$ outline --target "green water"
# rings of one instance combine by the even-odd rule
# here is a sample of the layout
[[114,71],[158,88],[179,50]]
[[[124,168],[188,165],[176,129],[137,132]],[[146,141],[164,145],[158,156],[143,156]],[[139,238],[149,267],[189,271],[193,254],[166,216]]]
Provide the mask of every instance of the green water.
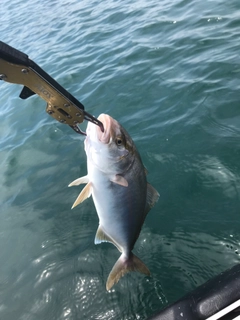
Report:
[[161,197],[148,216],[134,250],[151,270],[151,278],[135,273],[127,275],[108,293],[105,289],[106,278],[120,253],[110,244],[93,245],[98,220],[91,198],[72,211],[71,206],[79,192],[78,188],[67,188],[69,182],[86,174],[86,161],[83,143],[84,139],[66,126],[57,122],[45,113],[45,101],[35,96],[24,101],[18,98],[21,86],[0,82],[0,139],[1,180],[0,239],[0,320],[115,319],[144,319],[182,296],[215,275],[239,262],[240,224],[239,200],[240,190],[240,112],[239,108],[240,72],[240,4],[238,0],[220,1],[155,1],[72,1],[0,0],[1,23],[0,40],[24,52],[84,104],[86,110],[96,116],[104,112],[116,118],[127,130],[135,141],[148,172],[148,180],[159,192]]

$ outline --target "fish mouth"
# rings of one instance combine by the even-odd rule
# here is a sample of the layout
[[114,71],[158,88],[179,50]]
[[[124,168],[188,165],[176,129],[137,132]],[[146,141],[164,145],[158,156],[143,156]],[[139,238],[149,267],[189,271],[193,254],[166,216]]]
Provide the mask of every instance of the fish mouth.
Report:
[[87,128],[86,133],[87,137],[91,136],[91,140],[96,142],[98,141],[106,145],[111,143],[113,138],[116,134],[117,131],[119,131],[119,125],[117,121],[107,114],[100,114],[98,118],[98,120],[102,123],[104,130],[99,126],[96,126],[96,125],[89,122]]
[[112,134],[111,133],[113,129],[113,124],[114,126],[113,120],[109,115],[105,114],[101,114],[98,118],[98,120],[102,122],[104,129],[103,133],[100,127],[97,128],[97,136],[99,140],[100,141],[105,144],[107,144],[110,142]]

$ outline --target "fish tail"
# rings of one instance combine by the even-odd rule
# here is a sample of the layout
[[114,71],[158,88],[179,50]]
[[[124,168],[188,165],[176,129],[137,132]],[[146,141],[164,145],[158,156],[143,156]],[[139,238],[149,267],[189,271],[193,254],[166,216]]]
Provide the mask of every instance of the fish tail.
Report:
[[113,267],[108,277],[106,285],[106,289],[109,290],[111,289],[113,285],[117,283],[121,277],[122,277],[127,273],[133,271],[137,271],[146,275],[150,276],[150,272],[146,265],[135,255],[131,252],[128,258],[126,255],[122,254]]

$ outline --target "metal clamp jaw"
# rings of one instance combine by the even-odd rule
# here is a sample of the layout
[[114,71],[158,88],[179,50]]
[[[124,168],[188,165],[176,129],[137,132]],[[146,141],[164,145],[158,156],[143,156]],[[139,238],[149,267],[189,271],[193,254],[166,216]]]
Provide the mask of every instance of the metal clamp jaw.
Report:
[[13,83],[25,85],[20,94],[20,98],[25,99],[35,94],[39,95],[43,99],[47,102],[46,112],[58,121],[67,124],[78,133],[86,135],[77,125],[85,120],[92,122],[100,127],[102,131],[104,130],[103,125],[99,120],[85,111],[84,112],[84,107],[81,103],[35,63],[29,59],[27,55],[0,41],[0,80]]

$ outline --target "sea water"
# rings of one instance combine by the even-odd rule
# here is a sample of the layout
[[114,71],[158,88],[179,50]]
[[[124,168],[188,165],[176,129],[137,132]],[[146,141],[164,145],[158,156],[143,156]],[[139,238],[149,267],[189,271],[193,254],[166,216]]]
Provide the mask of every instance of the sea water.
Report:
[[45,112],[45,102],[36,95],[26,100],[18,98],[22,86],[0,81],[0,179],[1,183],[0,202],[0,320],[116,319],[123,320],[144,319],[176,300],[214,276],[239,262],[240,224],[240,57],[240,0],[193,0],[86,1],[26,0],[0,0],[1,21],[0,40],[25,53],[78,99],[89,113],[97,116],[101,113],[109,114],[120,122],[134,139],[148,172],[148,181],[160,192],[160,199],[148,215],[134,251],[151,270],[151,278],[135,273],[128,274],[108,293],[105,288],[107,277],[120,252],[110,244],[93,245],[98,219],[91,197],[72,211],[71,207],[81,188],[67,188],[71,181],[86,174],[86,158],[84,150],[84,137],[77,134],[69,127],[56,121]]

